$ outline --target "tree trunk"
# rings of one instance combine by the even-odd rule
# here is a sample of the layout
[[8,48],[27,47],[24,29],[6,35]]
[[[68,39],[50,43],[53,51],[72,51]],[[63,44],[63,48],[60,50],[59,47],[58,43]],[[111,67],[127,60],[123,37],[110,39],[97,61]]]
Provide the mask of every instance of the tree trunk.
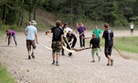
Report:
[[34,11],[34,18],[32,19],[36,20],[36,14],[37,8],[35,6]]
[[7,7],[5,3],[4,8],[3,15],[2,19],[4,24],[6,23],[6,15]]

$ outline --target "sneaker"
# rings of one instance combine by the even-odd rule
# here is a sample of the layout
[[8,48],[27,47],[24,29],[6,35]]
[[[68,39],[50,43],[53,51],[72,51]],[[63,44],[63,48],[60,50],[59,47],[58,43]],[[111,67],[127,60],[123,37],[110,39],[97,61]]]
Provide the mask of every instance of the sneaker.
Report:
[[99,55],[98,57],[98,61],[100,61],[101,57]]
[[30,61],[31,58],[29,54],[28,58]]
[[70,58],[72,55],[72,53],[67,54],[69,55]]
[[107,63],[107,66],[109,66],[109,63]]
[[113,66],[113,64],[114,60],[111,60],[111,66]]
[[34,57],[35,59],[34,53],[33,51],[31,55],[33,59]]
[[56,66],[59,66],[58,62],[57,64],[56,62]]
[[95,62],[95,60],[94,60],[90,62]]
[[55,62],[52,62],[52,65],[55,65]]

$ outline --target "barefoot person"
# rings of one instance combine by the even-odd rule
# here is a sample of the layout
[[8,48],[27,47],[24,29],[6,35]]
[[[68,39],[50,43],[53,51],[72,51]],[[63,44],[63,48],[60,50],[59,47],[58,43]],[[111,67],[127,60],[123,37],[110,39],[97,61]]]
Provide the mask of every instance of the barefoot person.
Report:
[[33,19],[30,23],[30,25],[25,28],[26,42],[26,44],[28,52],[28,59],[31,59],[31,55],[33,59],[34,57],[35,59],[34,53],[35,48],[36,50],[35,40],[38,45],[37,31],[37,28],[33,25],[36,25],[36,23]]
[[107,65],[108,67],[111,63],[111,67],[113,64],[113,59],[111,57],[112,50],[113,42],[114,33],[113,32],[110,28],[109,30],[109,25],[106,23],[104,26],[105,29],[102,36],[105,40],[104,52],[106,57],[107,57],[108,61]]
[[90,41],[90,48],[92,48],[91,52],[92,56],[92,61],[90,62],[95,62],[95,58],[94,55],[96,54],[98,58],[98,61],[100,61],[100,57],[98,51],[99,45],[99,41],[96,37],[95,34],[92,34],[92,39]]
[[63,34],[64,36],[63,30],[61,28],[61,22],[62,21],[58,20],[56,22],[56,27],[53,27],[52,29],[45,32],[46,36],[48,33],[53,33],[52,42],[52,46],[51,44],[52,50],[52,57],[53,61],[52,63],[54,66],[55,62],[56,59],[56,66],[59,66],[58,62],[60,53],[60,51],[62,48]]
[[12,39],[12,36],[16,46],[17,46],[17,44],[15,32],[14,30],[6,30],[6,36],[5,43],[8,37],[8,47],[11,43]]

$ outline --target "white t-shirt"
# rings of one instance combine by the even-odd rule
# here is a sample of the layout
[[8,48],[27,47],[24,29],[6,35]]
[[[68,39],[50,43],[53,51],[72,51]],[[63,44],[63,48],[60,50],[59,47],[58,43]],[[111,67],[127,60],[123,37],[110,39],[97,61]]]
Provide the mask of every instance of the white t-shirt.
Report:
[[37,33],[37,30],[35,26],[31,25],[29,26],[27,26],[25,30],[27,34],[26,40],[27,39],[28,40],[35,40],[35,33]]
[[130,24],[130,29],[133,29],[134,27],[134,25],[132,24]]
[[69,31],[73,31],[71,28],[67,27],[63,29],[65,30],[63,31],[64,33],[64,37],[66,37],[66,36]]

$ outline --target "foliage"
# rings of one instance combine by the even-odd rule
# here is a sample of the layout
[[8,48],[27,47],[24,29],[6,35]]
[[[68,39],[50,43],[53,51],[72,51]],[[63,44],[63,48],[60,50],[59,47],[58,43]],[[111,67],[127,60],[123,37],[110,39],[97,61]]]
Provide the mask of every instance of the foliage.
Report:
[[107,22],[112,26],[120,25],[122,26],[126,26],[129,22],[133,22],[137,24],[138,10],[137,8],[138,0],[98,0],[11,0],[0,0],[0,21],[1,21],[0,23],[8,25],[13,25],[22,26],[24,21],[25,11],[29,12],[29,14],[27,16],[29,17],[28,20],[32,20],[32,19],[36,20],[36,10],[40,8],[45,9],[43,10],[51,12],[54,14],[60,19],[64,21],[64,22],[68,22],[70,24],[74,24],[77,22],[82,21],[86,21],[90,20],[95,22],[95,24],[100,21]]

